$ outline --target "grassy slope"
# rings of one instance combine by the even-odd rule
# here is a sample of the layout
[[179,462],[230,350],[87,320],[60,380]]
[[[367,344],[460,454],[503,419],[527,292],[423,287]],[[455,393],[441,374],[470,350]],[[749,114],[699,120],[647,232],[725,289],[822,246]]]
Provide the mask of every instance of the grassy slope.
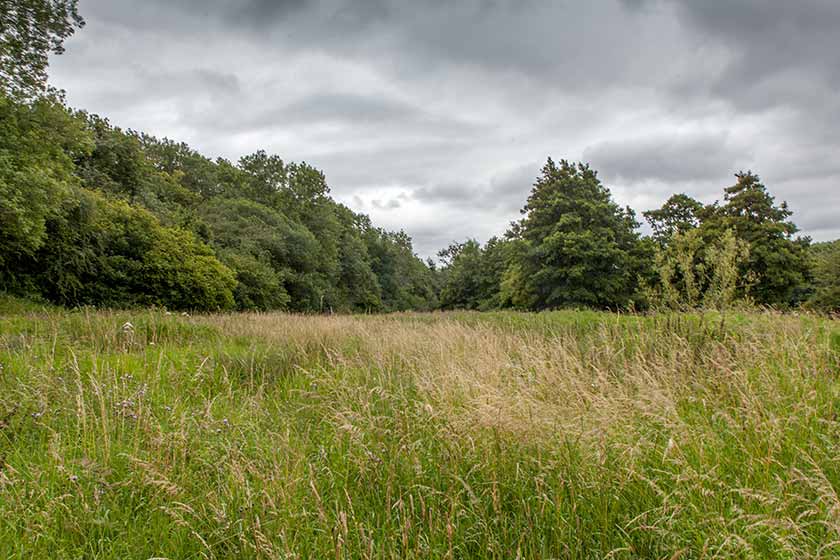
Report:
[[840,399],[840,324],[823,319],[764,314],[638,317],[585,312],[458,314],[401,314],[382,317],[303,317],[278,314],[183,317],[154,312],[69,312],[4,300],[0,322],[0,557],[180,558],[597,558],[830,557],[840,553]]

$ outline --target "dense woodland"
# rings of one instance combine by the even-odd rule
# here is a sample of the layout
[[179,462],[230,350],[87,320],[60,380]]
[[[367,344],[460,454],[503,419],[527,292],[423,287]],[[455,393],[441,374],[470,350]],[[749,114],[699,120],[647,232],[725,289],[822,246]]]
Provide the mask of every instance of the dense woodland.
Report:
[[840,311],[840,242],[814,244],[799,235],[786,203],[777,203],[756,174],[742,171],[715,204],[705,205],[683,194],[674,195],[659,209],[643,213],[653,233],[643,237],[634,210],[619,207],[589,165],[549,159],[538,175],[518,221],[503,235],[482,245],[471,239],[440,251],[440,266],[416,257],[408,234],[375,228],[368,217],[332,200],[324,172],[306,163],[291,163],[261,150],[232,162],[205,157],[185,144],[119,128],[98,116],[66,107],[61,94],[46,86],[48,55],[61,53],[63,41],[83,24],[73,0],[3,0],[0,19],[0,291],[72,306],[160,306],[175,310],[287,310],[303,312],[379,312],[399,310],[591,307],[609,309],[720,306],[740,301],[783,308],[806,307]]

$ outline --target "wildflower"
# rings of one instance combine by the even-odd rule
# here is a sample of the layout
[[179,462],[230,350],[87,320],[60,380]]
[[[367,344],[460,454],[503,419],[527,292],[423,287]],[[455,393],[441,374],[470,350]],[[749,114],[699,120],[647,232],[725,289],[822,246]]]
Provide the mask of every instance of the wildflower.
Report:
[[74,483],[78,482],[79,478],[77,475],[73,474],[69,476],[70,481]]
[[41,412],[36,412],[31,414],[32,418],[37,419],[39,419],[44,414]]
[[230,424],[227,418],[223,418],[222,420],[222,424],[226,427],[229,427],[230,425]]
[[171,406],[165,405],[164,408],[167,412],[172,412],[172,410],[173,410]]

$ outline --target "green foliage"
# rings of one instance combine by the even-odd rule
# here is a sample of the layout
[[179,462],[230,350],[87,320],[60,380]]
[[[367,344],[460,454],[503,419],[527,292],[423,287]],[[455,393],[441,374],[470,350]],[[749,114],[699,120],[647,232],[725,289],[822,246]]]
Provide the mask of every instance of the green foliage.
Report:
[[135,135],[149,164],[156,170],[174,178],[180,187],[196,195],[198,199],[206,199],[223,194],[225,187],[241,193],[241,189],[233,189],[232,185],[236,184],[236,177],[239,171],[227,161],[221,159],[214,163],[194,150],[184,143],[177,143],[166,138],[160,139],[142,133]]
[[[343,206],[337,206],[338,215],[341,222],[341,236],[339,242],[339,264],[340,268],[338,286],[338,299],[343,307],[359,311],[377,311],[382,309],[381,288],[379,281],[372,267],[372,261],[365,239],[366,232],[371,226],[366,216],[360,216]],[[411,259],[415,264],[418,259]]]
[[737,183],[725,189],[724,204],[707,207],[703,213],[701,231],[706,243],[710,243],[719,238],[727,231],[732,230],[736,237],[749,245],[750,250],[749,257],[740,267],[742,278],[750,277],[755,280],[750,289],[750,295],[758,304],[786,306],[796,305],[804,299],[805,288],[810,280],[810,266],[807,249],[810,242],[808,238],[794,237],[798,229],[789,219],[792,213],[784,202],[778,207],[758,176],[750,172],[736,174]]
[[748,295],[751,281],[749,272],[746,277],[741,276],[741,270],[742,263],[748,262],[750,254],[750,245],[745,241],[736,237],[731,230],[726,232],[714,243],[707,247],[706,252],[707,267],[711,272],[709,284],[704,297],[704,306],[723,310],[732,305],[739,293]]
[[384,309],[397,311],[433,309],[438,305],[435,291],[436,283],[434,273],[429,267],[414,255],[410,237],[402,231],[395,233],[369,227],[366,233],[365,238],[371,261],[371,266],[379,281],[381,289],[381,299]]
[[813,261],[814,273],[814,293],[808,303],[811,308],[834,312],[840,312],[840,239],[834,242],[814,244],[811,249],[811,257]]
[[660,209],[643,212],[645,218],[653,229],[653,238],[661,245],[666,245],[676,234],[683,234],[697,227],[700,222],[700,216],[704,207],[700,202],[684,194],[675,194],[668,199]]
[[87,188],[98,190],[113,196],[127,200],[131,204],[144,207],[154,213],[163,224],[192,230],[203,237],[205,225],[198,221],[193,209],[202,200],[199,195],[180,182],[187,177],[181,170],[163,168],[146,154],[151,143],[135,133],[127,133],[113,126],[106,119],[84,113],[78,114],[85,119],[94,139],[94,149],[87,157],[79,158],[76,163],[76,172]]
[[73,174],[73,158],[81,156],[91,149],[91,142],[82,122],[67,113],[57,98],[40,98],[29,104],[19,103],[0,93],[0,250],[0,273],[7,278],[13,272],[8,269],[8,260],[21,255],[30,255],[45,243],[46,221],[54,214],[77,181]]
[[233,165],[224,160],[212,162],[181,144],[121,130],[98,116],[68,112],[57,98],[42,98],[26,104],[3,96],[0,100],[0,228],[0,289],[40,296],[67,305],[162,305],[175,309],[287,309],[299,311],[380,311],[433,308],[436,300],[434,273],[413,252],[410,237],[374,229],[368,219],[331,200],[324,174],[307,164],[285,163],[278,157],[258,152]]
[[808,238],[793,237],[797,231],[786,203],[777,206],[758,176],[750,172],[736,173],[737,183],[724,189],[724,202],[703,207],[696,201],[682,194],[672,196],[661,209],[645,212],[660,248],[657,264],[659,304],[673,307],[677,305],[684,307],[727,304],[734,300],[751,301],[764,305],[787,307],[802,303],[810,292],[812,265],[808,258]]
[[234,163],[221,159],[212,162],[184,144],[117,128],[99,116],[68,111],[59,96],[44,96],[48,54],[61,54],[63,41],[82,23],[73,0],[12,0],[0,4],[0,290],[44,298],[66,305],[160,305],[181,309],[290,309],[298,311],[327,311],[427,309],[436,305],[436,276],[414,253],[409,236],[374,229],[368,219],[333,201],[323,172],[305,163],[288,163],[261,150]]
[[598,179],[595,171],[585,164],[575,164],[562,160],[558,165],[549,158],[522,211],[525,216],[518,225],[514,234],[525,242],[517,263],[518,272],[507,279],[514,293],[511,298],[538,309],[569,306],[624,307],[632,303],[638,287],[638,278],[644,267],[646,246],[640,243],[636,222],[632,210],[619,208],[613,201],[609,192]]
[[232,292],[236,284],[234,274],[217,260],[209,247],[194,238],[192,233],[178,229],[160,228],[155,234],[149,250],[143,257],[142,266],[139,277],[143,283],[143,296],[139,303],[146,305],[151,304],[180,309],[218,310],[231,308],[235,305]]
[[236,286],[234,290],[234,299],[239,310],[248,311],[255,311],[271,309],[286,309],[291,298],[286,290],[283,274],[279,273],[269,264],[248,253],[241,253],[234,250],[226,250],[222,249],[219,253],[220,260],[233,271],[236,277]]
[[32,97],[43,93],[46,88],[49,54],[62,54],[64,40],[71,36],[77,27],[84,27],[84,22],[77,10],[77,0],[0,0],[0,90],[17,97]]
[[77,173],[88,188],[94,188],[113,195],[123,197],[131,201],[143,190],[144,182],[149,170],[139,142],[135,137],[124,133],[118,128],[112,127],[108,121],[99,117],[82,113],[87,121],[87,128],[92,133],[95,144],[90,155],[77,161]]
[[[252,280],[250,289],[239,289],[238,293],[251,294],[246,300],[236,301],[242,309],[252,308],[269,309],[276,305],[255,305],[257,301],[276,304],[281,303],[280,307],[285,307],[290,301],[289,292],[294,292],[300,300],[302,296],[308,304],[314,296],[301,294],[308,288],[304,279],[306,274],[316,271],[319,247],[314,235],[302,225],[291,221],[280,213],[259,203],[243,199],[216,198],[200,208],[200,215],[208,225],[213,244],[225,251],[238,274],[242,271],[236,265],[244,265],[252,274],[256,272],[255,261],[261,263],[272,271],[273,280],[266,284],[266,288],[277,292],[258,296],[252,292],[256,286],[254,276],[246,276]],[[267,270],[258,275],[268,282]],[[292,302],[293,307],[300,309],[307,306]],[[233,254],[249,257],[241,259],[232,258]]]
[[667,246],[657,248],[655,257],[657,277],[657,284],[646,297],[653,307],[682,310],[701,308],[725,309],[747,296],[751,278],[741,277],[741,268],[749,259],[749,245],[730,230],[711,243],[704,243],[699,230],[691,229],[683,233],[676,233],[668,241]]
[[23,257],[15,264],[19,276],[46,298],[67,305],[89,304],[110,306],[153,305],[176,309],[216,310],[233,307],[234,274],[218,261],[209,247],[197,240],[192,233],[178,229],[162,227],[155,217],[147,211],[84,189],[80,189],[62,206],[62,212],[48,222],[49,242],[31,257]]
[[463,243],[452,243],[447,249],[439,251],[438,256],[443,260],[445,267],[445,276],[440,294],[440,306],[445,309],[476,309],[480,307],[482,293],[486,291],[484,280],[481,276],[482,270],[482,248],[476,240],[469,240]]
[[438,256],[442,259],[444,266],[442,273],[442,284],[440,294],[440,306],[445,309],[493,309],[502,306],[500,291],[503,277],[511,262],[513,248],[516,242],[495,237],[490,239],[483,248],[474,240],[453,244],[448,248],[439,252]]

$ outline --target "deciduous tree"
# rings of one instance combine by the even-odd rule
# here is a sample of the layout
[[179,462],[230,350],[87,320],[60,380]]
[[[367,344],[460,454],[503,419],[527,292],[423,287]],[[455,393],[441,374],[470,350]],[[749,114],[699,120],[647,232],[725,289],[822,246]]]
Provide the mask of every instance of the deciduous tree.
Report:
[[46,92],[47,70],[50,54],[61,54],[64,50],[64,41],[73,34],[76,28],[84,27],[84,20],[78,13],[77,0],[0,0],[0,89],[13,96],[30,98]]

